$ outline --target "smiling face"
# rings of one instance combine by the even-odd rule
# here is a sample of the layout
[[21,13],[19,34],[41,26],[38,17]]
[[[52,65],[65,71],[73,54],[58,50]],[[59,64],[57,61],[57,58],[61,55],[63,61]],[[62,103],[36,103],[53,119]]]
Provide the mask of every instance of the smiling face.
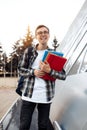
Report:
[[47,46],[47,43],[49,39],[50,35],[49,33],[49,29],[43,26],[41,27],[35,30],[37,31],[35,31],[36,38],[39,42],[39,45]]

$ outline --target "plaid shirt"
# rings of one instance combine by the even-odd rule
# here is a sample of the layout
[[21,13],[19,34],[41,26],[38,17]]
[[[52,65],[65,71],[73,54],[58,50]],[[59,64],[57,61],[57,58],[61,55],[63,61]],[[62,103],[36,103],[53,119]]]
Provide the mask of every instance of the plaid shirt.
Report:
[[[35,81],[34,68],[33,70],[32,65],[38,54],[36,50],[36,47],[30,47],[26,49],[21,59],[20,59],[18,67],[19,73],[20,76],[24,76],[23,91],[23,95],[31,98],[33,93],[33,90]],[[55,85],[55,81],[45,80],[46,84],[46,88],[47,92],[46,93],[47,97],[47,101],[49,101],[54,97]],[[64,70],[63,70],[60,72],[54,71],[56,70],[51,70],[50,75],[50,76],[54,76],[52,77],[59,79],[64,80],[66,79],[66,75]],[[49,47],[48,50],[50,50]]]

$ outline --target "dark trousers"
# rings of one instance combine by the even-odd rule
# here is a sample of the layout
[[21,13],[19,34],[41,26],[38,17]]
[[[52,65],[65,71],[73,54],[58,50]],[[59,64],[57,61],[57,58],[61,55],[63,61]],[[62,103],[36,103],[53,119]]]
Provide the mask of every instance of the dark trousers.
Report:
[[29,130],[31,124],[32,116],[33,113],[36,106],[37,104],[38,116],[38,130],[53,130],[53,129],[52,125],[49,119],[50,105],[51,104],[42,104],[40,103],[38,104],[26,101],[22,101],[21,113],[20,118],[20,126],[19,130]]

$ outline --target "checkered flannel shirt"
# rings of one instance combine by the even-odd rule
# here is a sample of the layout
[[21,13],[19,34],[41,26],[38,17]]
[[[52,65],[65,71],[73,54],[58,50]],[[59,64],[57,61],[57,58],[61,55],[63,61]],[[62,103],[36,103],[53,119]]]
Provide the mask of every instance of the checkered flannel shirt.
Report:
[[[38,54],[36,50],[36,47],[30,47],[26,49],[22,57],[19,62],[18,68],[19,74],[20,76],[24,76],[23,91],[23,95],[31,98],[33,93],[33,90],[35,81],[34,68],[33,70],[32,65]],[[47,97],[47,101],[49,101],[54,97],[55,89],[55,81],[45,80],[46,84],[46,88],[47,92],[46,93]],[[56,70],[51,70],[50,75],[51,76],[52,76],[57,79],[65,80],[66,78],[66,74],[64,70],[63,70],[59,72],[55,71]],[[50,50],[49,47],[48,50]]]

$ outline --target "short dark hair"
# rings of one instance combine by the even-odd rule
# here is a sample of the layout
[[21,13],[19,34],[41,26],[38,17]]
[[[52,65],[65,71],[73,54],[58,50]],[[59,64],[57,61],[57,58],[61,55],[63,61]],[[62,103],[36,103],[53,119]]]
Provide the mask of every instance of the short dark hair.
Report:
[[35,35],[36,33],[36,31],[40,28],[45,27],[48,31],[49,33],[49,28],[47,26],[43,25],[39,25],[39,27],[38,25],[35,31]]

